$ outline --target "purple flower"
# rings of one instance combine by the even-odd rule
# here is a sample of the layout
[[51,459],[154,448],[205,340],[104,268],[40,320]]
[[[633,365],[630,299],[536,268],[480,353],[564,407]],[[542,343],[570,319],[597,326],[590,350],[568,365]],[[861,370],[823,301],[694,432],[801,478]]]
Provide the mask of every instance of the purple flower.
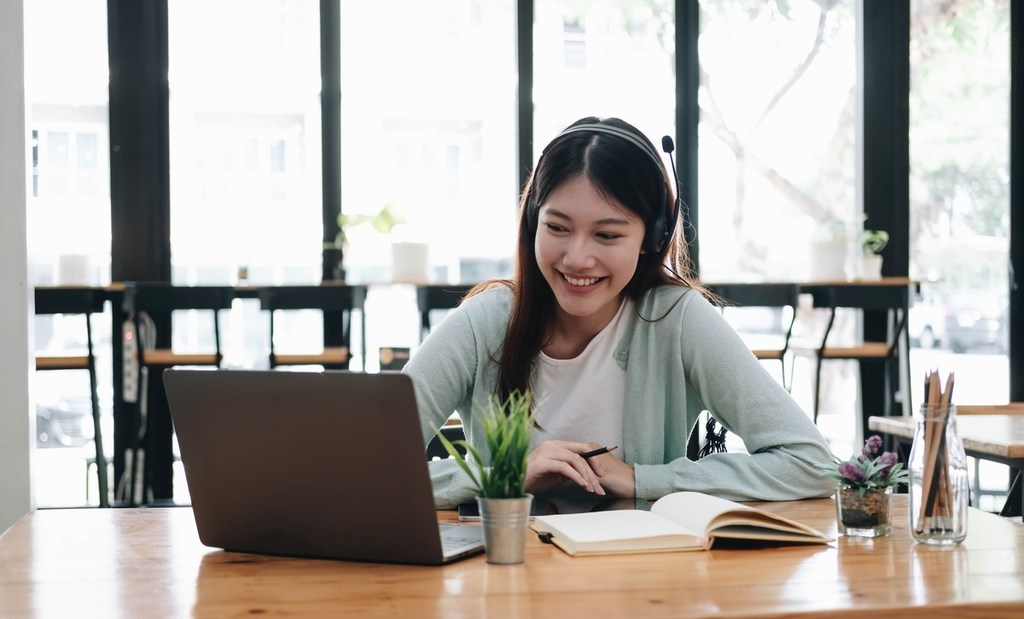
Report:
[[882,445],[882,441],[881,437],[877,435],[874,435],[867,439],[862,450],[863,455],[868,459],[873,459],[878,453]]
[[882,478],[888,478],[890,472],[892,468],[898,461],[898,457],[896,453],[892,452],[884,452],[877,460],[879,467],[879,473]]
[[846,462],[839,466],[839,473],[841,477],[853,482],[861,482],[866,480],[866,474],[858,467],[850,462]]
[[829,475],[839,480],[841,487],[864,488],[881,488],[909,483],[909,472],[900,466],[898,454],[894,452],[881,452],[882,440],[880,436],[875,435],[866,440],[861,453],[853,456],[846,462],[834,461],[828,468]]

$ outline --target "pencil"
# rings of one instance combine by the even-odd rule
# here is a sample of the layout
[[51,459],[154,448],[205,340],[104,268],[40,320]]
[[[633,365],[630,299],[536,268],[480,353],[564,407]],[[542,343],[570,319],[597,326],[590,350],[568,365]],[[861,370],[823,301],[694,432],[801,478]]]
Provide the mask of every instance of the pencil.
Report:
[[611,452],[617,448],[617,446],[605,446],[580,454],[582,458],[587,459],[599,455]]

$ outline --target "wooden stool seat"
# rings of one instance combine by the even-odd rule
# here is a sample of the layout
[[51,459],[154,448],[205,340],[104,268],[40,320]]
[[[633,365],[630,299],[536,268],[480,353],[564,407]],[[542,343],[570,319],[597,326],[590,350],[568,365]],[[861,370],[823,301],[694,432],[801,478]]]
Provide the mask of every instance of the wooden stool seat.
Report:
[[350,359],[348,347],[326,347],[322,353],[308,353],[286,354],[275,353],[271,363],[276,366],[283,365],[335,365],[346,364]]
[[37,356],[35,359],[35,365],[37,370],[78,370],[89,369],[90,361],[88,355],[75,356],[60,355],[56,356]]
[[879,342],[866,342],[855,346],[845,347],[831,347],[823,350],[821,356],[825,359],[871,359],[869,358],[884,359],[890,355],[890,347],[888,344]]
[[215,353],[177,353],[172,350],[166,349],[146,350],[143,355],[144,359],[142,363],[148,366],[200,365],[218,365],[218,355]]

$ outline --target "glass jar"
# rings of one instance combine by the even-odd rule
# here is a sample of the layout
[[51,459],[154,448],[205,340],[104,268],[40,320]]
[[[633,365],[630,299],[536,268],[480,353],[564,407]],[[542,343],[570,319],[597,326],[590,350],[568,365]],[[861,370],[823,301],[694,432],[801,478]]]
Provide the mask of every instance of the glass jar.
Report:
[[841,535],[856,537],[876,537],[889,534],[891,527],[892,499],[892,486],[881,488],[863,489],[839,485],[836,494],[836,502],[838,530]]
[[961,543],[967,535],[968,506],[970,489],[965,451],[957,430],[956,407],[930,404],[923,404],[915,416],[916,428],[909,460],[910,528],[915,541],[928,544],[947,545]]

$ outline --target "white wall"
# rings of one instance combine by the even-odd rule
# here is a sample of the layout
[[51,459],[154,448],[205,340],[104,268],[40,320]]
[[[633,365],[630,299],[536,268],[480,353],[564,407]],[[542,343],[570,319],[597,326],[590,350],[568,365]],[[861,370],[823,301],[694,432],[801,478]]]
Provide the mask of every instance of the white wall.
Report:
[[32,435],[29,392],[30,352],[29,312],[31,300],[28,279],[26,219],[28,167],[24,75],[24,0],[2,0],[0,4],[0,300],[0,431],[0,533],[31,509],[30,448]]

